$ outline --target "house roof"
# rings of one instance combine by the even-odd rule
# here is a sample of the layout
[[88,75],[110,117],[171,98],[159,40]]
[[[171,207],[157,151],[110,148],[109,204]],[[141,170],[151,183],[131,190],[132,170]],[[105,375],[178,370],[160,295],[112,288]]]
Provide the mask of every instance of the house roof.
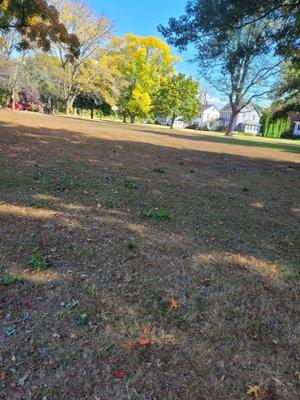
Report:
[[224,111],[230,108],[230,105],[228,104],[226,105],[220,109],[220,111]]
[[207,104],[203,106],[202,111],[204,111],[212,107],[216,108],[217,109],[213,104]]
[[[251,106],[260,116],[262,115],[261,111],[254,105],[251,103],[249,103],[246,107],[247,107]],[[231,109],[230,104],[225,105],[223,108],[222,107],[220,111],[224,111],[230,109],[230,107]],[[244,108],[239,112],[243,112],[243,110],[245,110],[245,106]]]

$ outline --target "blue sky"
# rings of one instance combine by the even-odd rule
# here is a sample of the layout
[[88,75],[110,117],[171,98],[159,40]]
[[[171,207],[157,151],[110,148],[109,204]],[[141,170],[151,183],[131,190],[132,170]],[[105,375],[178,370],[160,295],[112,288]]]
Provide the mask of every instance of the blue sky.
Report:
[[[144,36],[153,35],[161,37],[156,27],[160,24],[166,25],[170,17],[177,17],[183,14],[185,6],[187,0],[152,0],[148,1],[142,0],[89,0],[90,5],[98,12],[107,14],[114,22],[116,27],[116,35],[122,35],[129,32],[134,34]],[[193,56],[192,51],[188,52],[180,53],[177,49],[173,48],[173,53],[180,55],[183,60],[177,66],[177,70],[193,77],[201,82],[202,89],[207,88],[209,95],[216,98],[208,99],[217,106],[220,106],[219,96],[215,89],[205,85],[199,78],[196,65],[188,62]]]

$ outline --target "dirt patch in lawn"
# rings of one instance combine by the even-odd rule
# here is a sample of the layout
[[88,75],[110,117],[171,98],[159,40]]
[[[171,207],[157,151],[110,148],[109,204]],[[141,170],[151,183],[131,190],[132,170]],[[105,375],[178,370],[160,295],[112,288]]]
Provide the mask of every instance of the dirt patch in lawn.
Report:
[[299,180],[297,147],[264,147],[213,140],[209,136],[145,127],[12,112],[0,112],[0,345],[0,399],[75,400],[79,399],[236,400],[256,398],[265,399],[295,399],[299,377],[299,365],[297,321],[299,285],[297,266],[297,207]]

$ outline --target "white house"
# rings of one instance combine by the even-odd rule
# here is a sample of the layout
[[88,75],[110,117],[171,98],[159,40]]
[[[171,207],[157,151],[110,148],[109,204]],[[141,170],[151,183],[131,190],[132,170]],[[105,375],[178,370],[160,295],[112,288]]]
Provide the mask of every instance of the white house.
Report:
[[[260,121],[262,115],[260,111],[256,107],[251,104],[249,104],[241,110],[237,116],[234,125],[233,130],[238,131],[246,132],[255,135],[259,135],[261,126]],[[229,104],[220,110],[220,115],[219,120],[222,127],[227,127],[229,123],[231,115],[231,108]]]
[[220,113],[217,108],[212,105],[208,104],[205,104],[201,111],[200,117],[195,120],[195,124],[197,124],[199,128],[200,127],[207,126],[205,127],[209,128],[211,123],[212,122],[219,119],[220,115]]
[[298,137],[300,137],[300,121],[294,121],[295,127],[294,126],[293,136]]
[[[173,127],[176,128],[183,128],[187,126],[184,122],[182,118],[183,117],[177,117],[174,121]],[[157,119],[158,123],[162,125],[169,126],[171,125],[171,118],[160,117],[158,118]]]

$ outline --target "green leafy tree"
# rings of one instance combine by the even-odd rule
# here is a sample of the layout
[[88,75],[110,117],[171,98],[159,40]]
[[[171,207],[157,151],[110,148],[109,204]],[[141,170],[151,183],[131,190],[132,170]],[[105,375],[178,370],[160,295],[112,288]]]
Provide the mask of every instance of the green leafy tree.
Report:
[[[190,1],[186,8],[186,14],[178,19],[171,18],[167,27],[160,26],[159,30],[167,37],[168,41],[181,49],[185,49],[191,42],[196,48],[195,60],[198,64],[203,76],[213,86],[220,92],[227,97],[231,108],[231,117],[226,131],[226,135],[232,135],[238,113],[251,102],[260,99],[266,99],[274,90],[274,84],[280,69],[281,61],[269,56],[273,50],[272,43],[267,36],[271,23],[263,19],[242,27],[238,30],[228,28],[226,34],[211,23],[217,19],[222,21],[224,4],[219,8],[211,6],[211,2],[207,0]],[[213,6],[219,2],[213,2]]]
[[273,118],[276,118],[284,116],[291,112],[300,112],[300,70],[299,66],[296,62],[288,61],[284,66],[282,73],[282,77],[275,94],[275,100],[273,106]]
[[100,97],[98,93],[94,92],[91,92],[87,93],[82,93],[78,96],[77,97],[74,102],[74,107],[76,107],[80,109],[89,109],[91,118],[92,120],[94,117],[94,112],[95,110],[99,110],[103,102],[102,98]]
[[163,78],[161,84],[160,88],[155,98],[154,107],[156,115],[170,118],[171,122],[170,127],[172,129],[176,118],[180,116],[185,122],[190,122],[199,115],[201,104],[199,98],[199,86],[197,82],[192,79],[187,77],[183,74],[179,74]]

